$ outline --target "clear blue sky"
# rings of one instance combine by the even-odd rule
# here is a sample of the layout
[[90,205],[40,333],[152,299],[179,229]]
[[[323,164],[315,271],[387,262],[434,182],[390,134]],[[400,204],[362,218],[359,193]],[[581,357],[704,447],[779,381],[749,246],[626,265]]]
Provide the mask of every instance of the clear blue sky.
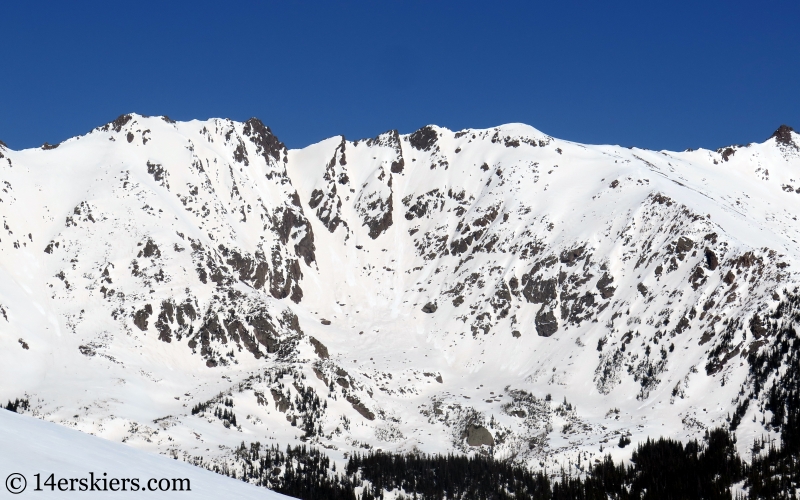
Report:
[[800,129],[800,2],[780,0],[767,2],[715,1],[561,2],[381,1],[359,2],[205,2],[164,2],[4,2],[0,14],[0,138],[15,150],[58,142],[108,122],[122,113],[165,114],[177,120],[225,116],[240,121],[256,115],[290,147],[300,147],[340,133],[353,140],[396,128],[405,134],[432,122],[452,129],[488,127],[510,122],[524,122],[556,137],[588,143],[609,143],[661,149],[711,148],[766,139],[782,122]]

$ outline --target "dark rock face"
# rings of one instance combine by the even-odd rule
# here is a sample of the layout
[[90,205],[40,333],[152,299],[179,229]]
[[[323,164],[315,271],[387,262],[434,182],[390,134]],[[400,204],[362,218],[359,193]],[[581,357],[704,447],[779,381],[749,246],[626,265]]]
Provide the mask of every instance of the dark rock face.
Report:
[[139,253],[137,257],[141,257],[150,258],[154,257],[160,259],[161,253],[158,247],[152,239],[148,239],[144,247]]
[[249,160],[247,154],[247,150],[245,145],[243,141],[239,138],[238,144],[236,148],[233,153],[233,157],[236,162],[244,164],[245,166],[249,166]]
[[784,124],[779,127],[771,136],[775,138],[777,143],[798,148],[798,147],[794,142],[792,136],[793,128]]
[[356,397],[351,395],[347,395],[346,399],[358,413],[368,420],[375,420],[375,415]]
[[767,332],[764,322],[758,314],[756,314],[751,318],[750,325],[750,329],[753,335],[757,340],[764,336]]
[[689,278],[690,283],[691,283],[694,290],[697,290],[700,286],[704,285],[707,280],[706,275],[702,268],[698,264],[694,269],[692,273]]
[[302,213],[302,209],[298,210],[281,207],[276,212],[274,216],[275,230],[280,238],[281,244],[285,245],[288,243],[294,229],[304,229],[304,236],[295,245],[295,252],[298,257],[302,257],[309,266],[315,259],[315,248],[313,240],[313,231],[308,221]]
[[707,248],[705,250],[705,254],[706,268],[712,271],[718,267],[719,262],[717,257],[715,253],[711,250]]
[[128,124],[132,120],[132,116],[129,114],[120,115],[120,116],[111,122],[101,127],[101,130],[106,131],[112,130],[115,132],[120,132],[124,126]]
[[538,335],[544,337],[549,337],[558,331],[558,322],[553,311],[543,304],[536,316],[535,321],[536,330]]
[[[370,238],[375,239],[388,229],[393,223],[392,209],[393,205],[393,196],[390,192],[388,199],[384,200],[378,197],[366,203],[366,211],[379,213],[377,217],[364,216],[364,223],[369,229],[369,234]],[[391,180],[388,185],[391,189]]]
[[[298,261],[282,250],[293,243],[295,257],[301,258],[309,267],[315,260],[315,248],[313,230],[303,211],[298,194],[294,189],[286,171],[287,151],[285,146],[258,118],[252,118],[243,124],[242,133],[255,147],[255,153],[263,157],[268,167],[266,177],[282,186],[287,198],[282,206],[277,207],[269,216],[273,230],[278,236],[280,243],[275,245],[269,250],[270,255],[262,260],[257,257],[254,267],[246,264],[242,268],[249,270],[255,269],[255,276],[259,285],[266,284],[264,278],[268,277],[270,294],[274,297],[280,299],[288,297],[298,304],[304,294],[298,283],[302,278],[302,272]],[[237,149],[242,157],[238,160],[248,166],[247,151],[244,143],[239,139]],[[236,142],[235,132],[232,128],[225,137]]]
[[562,252],[560,256],[560,262],[568,266],[572,266],[583,256],[584,252],[584,247],[580,247],[575,249]]
[[[390,130],[374,138],[363,140],[367,147],[378,146],[390,147],[395,151],[395,157],[391,160],[390,171],[391,173],[400,174],[403,172],[405,166],[405,162],[402,151],[400,136],[398,130]],[[353,144],[356,146],[363,141],[357,141]]]
[[[341,211],[342,197],[348,202],[351,197],[350,193],[357,193],[353,206],[362,225],[368,227],[368,234],[371,239],[376,239],[393,225],[393,174],[391,169],[398,170],[404,165],[398,136],[394,130],[374,138],[356,142],[352,145],[361,149],[377,147],[394,149],[395,155],[377,162],[370,162],[374,173],[360,186],[350,185],[350,177],[344,167],[344,153],[347,143],[342,139],[323,177],[328,183],[328,188],[322,188],[323,196],[318,213],[326,213],[325,217],[331,219],[338,218]],[[338,195],[335,181],[344,187]],[[337,220],[337,224],[348,225]],[[377,156],[372,156],[371,160],[376,160]],[[392,166],[386,165],[391,160]],[[315,204],[320,195],[315,198]],[[385,149],[381,154],[385,156]]]
[[274,230],[278,235],[280,243],[273,246],[271,250],[271,266],[261,267],[258,271],[269,275],[269,290],[273,297],[280,299],[288,297],[298,304],[304,295],[298,283],[302,278],[302,273],[299,262],[293,258],[286,256],[282,249],[289,244],[294,235],[299,234],[303,235],[294,245],[295,255],[304,259],[306,265],[310,265],[315,259],[315,246],[313,240],[313,233],[310,225],[299,209],[279,207],[273,215]]
[[462,434],[462,438],[466,438],[467,444],[472,447],[487,446],[494,446],[495,442],[491,432],[483,426],[479,426],[469,425]]
[[315,249],[313,232],[311,226],[305,218],[303,226],[305,230],[303,237],[295,244],[295,252],[297,256],[302,258],[306,264],[310,266],[315,260]]
[[95,349],[90,346],[84,345],[80,345],[78,348],[79,350],[84,356],[91,357],[96,355],[96,353]]
[[324,198],[324,194],[322,190],[314,189],[312,192],[310,199],[308,203],[310,208],[315,209],[318,207]]
[[402,173],[405,165],[404,159],[405,158],[401,157],[397,160],[393,161],[390,167],[390,171],[393,173],[397,174]]
[[489,227],[497,218],[500,212],[500,206],[497,203],[483,210],[482,214],[470,221],[464,219],[460,221],[456,229],[456,233],[461,235],[460,239],[454,236],[450,244],[450,253],[453,255],[459,255],[468,251],[471,245],[480,241],[488,231]]
[[522,282],[523,286],[522,291],[523,295],[527,301],[531,303],[542,304],[549,303],[555,300],[557,296],[557,280],[554,278],[543,280],[538,280],[527,274],[522,276]]
[[588,291],[583,294],[570,294],[565,297],[561,304],[561,316],[562,320],[567,320],[571,323],[578,324],[585,319],[584,316],[591,312],[591,308],[595,305],[595,295]]
[[684,254],[690,251],[694,246],[694,242],[690,239],[686,237],[680,237],[676,243],[675,250],[680,254]]
[[414,148],[421,151],[430,151],[435,144],[438,138],[436,131],[429,125],[418,130],[409,136],[409,143]]
[[154,180],[159,183],[163,187],[169,189],[169,185],[167,181],[167,173],[163,166],[159,164],[154,164],[147,160],[147,170],[149,175],[153,176]]
[[172,340],[172,331],[169,324],[174,322],[174,305],[169,301],[163,301],[161,307],[161,311],[157,319],[156,325],[156,329],[159,333],[159,339],[165,342],[170,343]]
[[678,335],[684,332],[690,325],[690,321],[687,317],[683,316],[679,321],[674,330],[675,334]]
[[316,353],[320,358],[325,359],[329,359],[329,353],[327,347],[315,338],[313,337],[309,337],[310,342],[314,348]]
[[150,304],[146,304],[143,309],[138,310],[134,314],[134,323],[140,330],[144,331],[148,329],[148,318],[153,312],[152,306]]
[[281,161],[281,156],[286,154],[286,147],[272,132],[269,127],[265,126],[258,118],[250,118],[244,125],[243,130],[243,134],[249,137],[251,142],[256,145],[256,154],[262,155],[269,162],[270,157],[275,161]]
[[250,319],[250,324],[253,328],[253,332],[255,337],[259,343],[267,348],[267,353],[276,353],[280,347],[276,330],[269,316],[258,315]]
[[179,326],[184,327],[190,322],[196,320],[198,316],[191,302],[187,301],[187,302],[177,307],[177,322]]
[[347,228],[347,224],[341,219],[342,201],[338,191],[343,187],[344,192],[350,188],[349,179],[346,168],[346,158],[345,154],[346,142],[343,136],[341,141],[334,151],[333,156],[327,165],[323,176],[326,186],[322,189],[314,189],[308,202],[309,208],[315,211],[317,217],[332,234],[340,225]]
[[445,205],[445,197],[438,189],[434,189],[424,194],[417,196],[414,205],[411,204],[411,197],[403,198],[404,205],[409,207],[405,215],[405,219],[410,221],[416,218],[422,218],[428,216],[433,210],[441,211]]
[[430,314],[436,312],[437,308],[439,307],[435,304],[437,303],[429,302],[423,306],[422,311],[425,313]]
[[719,151],[724,162],[725,161],[729,161],[727,160],[736,153],[735,149],[731,147],[727,147]]
[[610,286],[614,281],[613,277],[606,272],[598,281],[596,287],[600,292],[602,299],[608,299],[612,297],[616,289],[615,287]]
[[[228,364],[233,361],[234,352],[245,349],[257,359],[271,354],[278,359],[288,359],[296,354],[296,346],[303,335],[297,318],[289,309],[278,313],[265,309],[262,303],[248,299],[233,288],[224,289],[238,281],[230,276],[231,270],[211,263],[211,276],[221,293],[215,296],[202,316],[196,313],[196,299],[189,298],[179,303],[175,300],[164,300],[156,324],[160,340],[170,342],[174,339],[180,341],[186,337],[188,347],[194,352],[199,348],[199,354],[206,359],[209,367]],[[241,273],[248,277],[254,266],[251,261],[239,270],[233,268],[232,273]],[[135,321],[139,321],[139,327],[146,326],[147,308],[142,312],[138,312]],[[223,248],[231,261],[232,252]],[[193,243],[193,249],[203,248]]]
[[279,391],[275,389],[271,389],[271,393],[275,402],[276,408],[279,411],[285,413],[290,407],[290,403],[288,399]]
[[396,159],[392,161],[390,168],[390,173],[398,174],[402,173],[404,169],[405,163],[401,147],[399,134],[397,130],[392,130],[386,134],[389,138],[389,144],[395,149],[396,155]]

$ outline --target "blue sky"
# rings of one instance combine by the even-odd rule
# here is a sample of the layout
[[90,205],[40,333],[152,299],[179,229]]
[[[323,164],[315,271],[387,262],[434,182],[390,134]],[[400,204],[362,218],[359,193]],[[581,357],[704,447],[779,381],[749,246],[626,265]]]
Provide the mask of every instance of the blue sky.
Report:
[[574,141],[677,150],[765,140],[782,122],[800,128],[800,1],[774,0],[770,2],[532,2],[411,1],[331,2],[4,2],[0,26],[0,139],[15,149],[57,142],[99,126],[128,111],[184,119],[222,117],[243,120],[256,115],[290,147],[300,147],[340,133],[351,139],[374,136],[394,127],[405,134],[432,122],[452,129],[488,127],[510,122],[525,122],[553,136]]

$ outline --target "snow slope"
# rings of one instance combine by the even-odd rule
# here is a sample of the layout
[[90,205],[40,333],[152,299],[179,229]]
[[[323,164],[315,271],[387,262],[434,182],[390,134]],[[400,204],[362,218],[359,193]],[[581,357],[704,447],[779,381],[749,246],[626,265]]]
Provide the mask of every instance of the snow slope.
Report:
[[[175,460],[145,452],[57,425],[7,411],[0,411],[0,441],[2,448],[0,455],[0,473],[4,482],[11,473],[23,474],[28,486],[18,494],[47,498],[83,498],[88,494],[95,498],[115,498],[125,494],[120,491],[79,491],[82,485],[77,481],[72,484],[76,491],[70,491],[70,482],[62,482],[62,490],[58,489],[58,479],[91,479],[90,472],[94,472],[94,478],[105,478],[108,482],[112,478],[139,478],[140,491],[147,487],[150,479],[162,480],[166,478],[188,479],[183,491],[158,491],[158,481],[150,483],[157,491],[146,490],[148,497],[161,498],[190,497],[196,499],[236,498],[241,499],[290,499],[285,496]],[[55,491],[44,483],[54,473]],[[96,488],[112,488],[110,483],[96,482]],[[35,474],[40,474],[40,491],[34,491],[37,486]],[[132,483],[126,482],[127,491],[132,491]],[[15,482],[11,485],[16,488],[23,483]],[[118,483],[112,486],[118,489],[123,486]],[[162,481],[162,488],[167,489],[167,483]],[[92,488],[89,480],[84,488]]]
[[[759,323],[797,284],[800,199],[800,136],[785,127],[764,142],[712,151],[661,152],[565,142],[522,124],[455,132],[431,125],[406,136],[393,131],[356,142],[338,136],[300,150],[289,150],[257,119],[174,122],[166,117],[125,116],[55,147],[16,151],[0,147],[0,214],[5,228],[0,233],[0,400],[28,398],[33,416],[191,462],[235,464],[234,449],[242,442],[314,444],[340,462],[353,450],[489,453],[535,467],[572,467],[579,452],[588,459],[610,451],[622,459],[631,451],[615,446],[621,434],[640,441],[649,436],[699,437],[707,428],[726,424],[749,386],[746,353],[769,347]],[[751,438],[766,433],[758,405],[750,405],[737,431],[745,455]]]

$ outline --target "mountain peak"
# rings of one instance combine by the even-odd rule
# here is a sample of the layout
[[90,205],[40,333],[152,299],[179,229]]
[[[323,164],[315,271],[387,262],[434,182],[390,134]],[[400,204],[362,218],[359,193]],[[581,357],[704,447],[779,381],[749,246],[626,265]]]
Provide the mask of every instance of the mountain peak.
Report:
[[[127,113],[119,116],[115,119],[98,128],[98,130],[120,132],[128,123],[137,118],[147,119],[152,117],[147,115],[143,115],[136,113]],[[158,117],[170,124],[174,124],[177,122],[165,115]]]
[[268,126],[265,125],[260,119],[253,117],[245,122],[243,128],[243,134],[250,137],[252,142],[256,144],[258,154],[263,154],[266,160],[267,155],[272,156],[278,162],[281,157],[281,153],[285,153],[286,149],[285,145],[275,135]]
[[794,129],[787,125],[783,124],[772,134],[771,138],[775,138],[777,142],[789,146],[794,146],[796,149],[798,146],[794,141],[792,135]]

